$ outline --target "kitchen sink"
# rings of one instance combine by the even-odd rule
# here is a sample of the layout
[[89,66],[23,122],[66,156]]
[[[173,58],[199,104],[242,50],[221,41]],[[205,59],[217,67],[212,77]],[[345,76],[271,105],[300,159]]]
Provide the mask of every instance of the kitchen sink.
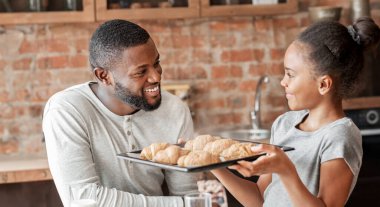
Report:
[[224,138],[230,138],[234,139],[252,141],[256,141],[265,143],[269,143],[270,135],[270,131],[266,129],[262,129],[242,128],[237,128],[233,129],[222,129],[216,130],[211,134],[220,136]]

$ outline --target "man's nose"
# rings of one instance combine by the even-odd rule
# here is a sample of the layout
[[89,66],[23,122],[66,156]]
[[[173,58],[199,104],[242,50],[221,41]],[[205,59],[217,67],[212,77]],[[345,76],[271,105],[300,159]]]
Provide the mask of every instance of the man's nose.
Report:
[[161,78],[161,73],[155,68],[151,68],[149,71],[148,78],[148,82],[154,83],[156,82],[160,82]]

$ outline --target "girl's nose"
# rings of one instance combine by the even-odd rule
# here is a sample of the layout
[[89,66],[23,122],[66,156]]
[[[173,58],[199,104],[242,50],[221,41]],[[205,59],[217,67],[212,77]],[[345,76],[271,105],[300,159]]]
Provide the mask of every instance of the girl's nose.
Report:
[[281,86],[286,87],[287,85],[285,78],[286,79],[285,75],[282,80],[280,82]]

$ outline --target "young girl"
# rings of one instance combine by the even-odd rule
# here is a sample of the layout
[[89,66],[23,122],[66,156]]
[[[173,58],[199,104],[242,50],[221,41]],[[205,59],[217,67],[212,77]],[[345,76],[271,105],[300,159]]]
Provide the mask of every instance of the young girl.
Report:
[[324,21],[313,24],[304,31],[300,35],[287,49],[284,59],[285,75],[280,83],[285,90],[290,111],[277,118],[272,127],[271,144],[295,147],[295,151],[285,152],[278,148],[270,145],[260,145],[252,148],[253,151],[267,154],[253,162],[243,161],[229,168],[236,170],[244,176],[260,175],[257,184],[240,178],[234,175],[226,169],[217,169],[211,171],[244,206],[344,206],[356,183],[361,164],[362,154],[361,138],[360,131],[350,119],[345,117],[342,107],[342,99],[348,96],[352,92],[359,74],[363,66],[363,51],[372,45],[376,45],[380,38],[380,29],[372,19],[365,17],[359,19],[348,28],[337,22]]

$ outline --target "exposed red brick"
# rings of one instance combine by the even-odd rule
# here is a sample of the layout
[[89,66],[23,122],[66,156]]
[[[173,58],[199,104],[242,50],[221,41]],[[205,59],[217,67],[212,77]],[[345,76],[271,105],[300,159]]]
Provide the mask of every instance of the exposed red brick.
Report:
[[31,69],[32,58],[22,58],[22,59],[14,61],[12,65],[13,69],[18,70],[27,70]]
[[20,88],[22,89],[14,90],[14,96],[12,97],[12,101],[29,101],[31,96],[30,92],[29,90],[25,88]]
[[219,114],[215,115],[216,123],[219,124],[232,124],[239,123],[241,119],[241,114],[235,114],[228,113],[224,114]]
[[19,71],[13,73],[13,78],[14,76],[12,83],[13,89],[25,89],[29,87],[32,77],[31,73]]
[[191,53],[189,51],[182,49],[175,49],[174,51],[166,55],[166,60],[164,62],[179,64],[184,64],[188,63],[189,59]]
[[37,71],[33,71],[32,75],[33,77],[34,78],[30,81],[33,87],[36,86],[44,86],[49,85],[53,83],[51,77],[51,72],[46,70],[35,70]]
[[253,60],[253,51],[249,49],[244,49],[246,50],[242,50],[236,51],[237,50],[228,51],[224,51],[221,55],[221,57],[222,61],[227,62],[244,62]]
[[45,57],[39,58],[37,60],[37,68],[40,69],[55,69],[64,68],[68,66],[69,64],[69,57],[67,56],[53,56],[49,57]]
[[4,90],[0,90],[0,102],[3,103],[7,103],[11,101],[10,99],[10,95],[9,92],[8,92],[3,89]]
[[207,78],[207,74],[204,68],[203,67],[199,67],[193,66],[195,67],[182,68],[178,68],[177,71],[177,79],[181,80],[188,79],[202,79]]
[[75,47],[77,53],[86,52],[88,52],[89,42],[89,40],[87,39],[76,39],[74,43],[74,47]]
[[241,78],[243,75],[243,71],[241,67],[239,66],[230,66],[230,73],[231,77],[237,78]]
[[274,26],[274,28],[293,28],[298,26],[298,22],[297,22],[296,18],[292,17],[288,17],[286,18],[275,19],[273,20]]
[[194,49],[192,52],[192,61],[199,63],[210,63],[211,61],[211,57],[212,59],[210,52],[211,51],[200,49]]
[[156,46],[160,52],[165,49],[173,48],[173,42],[170,35],[162,35],[158,36],[155,36],[153,39],[156,45]]
[[259,20],[255,20],[254,25],[257,32],[270,32],[268,31],[272,30],[273,26],[273,21],[270,19],[257,19]]
[[279,48],[273,48],[270,50],[271,56],[271,60],[282,60],[285,54],[285,49]]
[[213,81],[210,87],[214,89],[214,88],[220,91],[226,92],[227,91],[235,90],[237,87],[237,82],[233,80],[223,79],[219,79],[214,81]]
[[0,154],[14,154],[18,152],[19,150],[19,143],[16,139],[12,139],[5,142],[1,141],[0,142]]
[[268,73],[270,73],[272,75],[283,75],[284,73],[284,66],[282,62],[280,63],[273,63],[269,65],[267,71],[268,69]]
[[61,83],[64,83],[68,85],[72,85],[81,83],[87,81],[92,80],[92,75],[90,71],[88,70],[61,70],[56,73],[57,74],[52,75],[54,80],[56,80]]
[[173,46],[175,48],[189,48],[191,45],[191,37],[189,36],[174,35],[172,36]]
[[229,26],[230,30],[235,31],[248,30],[252,28],[252,21],[249,17],[248,19],[244,19],[231,21],[229,22]]
[[43,43],[45,44],[46,50],[48,52],[58,52],[65,53],[69,52],[69,47],[67,39],[50,39],[45,41],[47,42]]
[[246,81],[242,81],[239,85],[239,89],[244,92],[252,92],[256,89],[257,81],[253,80],[244,80]]
[[268,72],[267,68],[268,68],[266,64],[261,64],[255,65],[257,64],[253,65],[254,64],[250,65],[249,70],[249,74],[254,77],[263,75],[267,73]]
[[208,45],[208,41],[205,36],[192,36],[191,39],[191,46],[194,48],[200,48],[204,47]]
[[3,71],[5,69],[6,63],[5,61],[1,59],[1,55],[0,57],[0,71]]
[[211,76],[214,80],[215,79],[225,78],[229,76],[229,66],[215,66],[211,68]]
[[26,40],[28,39],[24,39],[20,46],[19,51],[20,54],[31,53],[37,53],[39,49],[38,49],[39,47],[37,43],[38,42],[30,41]]
[[174,68],[170,67],[163,67],[163,71],[162,78],[164,80],[176,80],[176,71],[178,71]]
[[226,22],[222,21],[214,21],[209,24],[209,27],[212,32],[225,32],[229,30],[228,24]]
[[70,68],[87,67],[89,68],[89,63],[88,56],[84,55],[77,55],[73,56],[70,56],[69,59],[69,66]]
[[194,84],[193,85],[193,90],[194,94],[200,95],[203,94],[208,94],[210,91],[211,90],[210,83],[205,81],[198,81]]
[[199,109],[211,109],[224,108],[225,106],[225,100],[222,98],[218,98],[216,99],[212,99],[205,101],[195,102],[193,105],[194,108]]
[[8,77],[5,76],[6,73],[5,72],[0,70],[0,90],[4,88],[5,88],[5,85],[6,87]]
[[0,113],[0,118],[5,119],[15,119],[23,117],[26,113],[26,107],[20,106],[14,106],[3,104],[4,105],[0,106],[0,111],[3,113]]
[[[42,86],[38,87],[34,87],[33,90],[30,95],[31,102],[36,103],[44,103],[55,93],[63,89],[64,88],[66,88],[66,86]],[[71,85],[73,85],[72,83]]]
[[263,60],[264,56],[264,50],[262,49],[254,49],[253,52],[253,59],[258,62],[261,62]]
[[29,107],[29,113],[31,116],[32,117],[41,117],[43,109],[43,106],[41,105],[33,105]]
[[165,33],[170,32],[171,27],[167,26],[169,25],[164,24],[160,24],[156,23],[157,24],[151,23],[153,24],[150,24],[148,28],[148,32],[152,34],[159,33]]
[[246,95],[244,94],[240,95],[237,95],[231,96],[227,98],[227,107],[230,108],[241,108],[246,107]]
[[236,37],[232,35],[228,34],[224,34],[220,35],[212,35],[210,38],[210,43],[213,48],[218,47],[228,47],[233,46],[236,42]]

